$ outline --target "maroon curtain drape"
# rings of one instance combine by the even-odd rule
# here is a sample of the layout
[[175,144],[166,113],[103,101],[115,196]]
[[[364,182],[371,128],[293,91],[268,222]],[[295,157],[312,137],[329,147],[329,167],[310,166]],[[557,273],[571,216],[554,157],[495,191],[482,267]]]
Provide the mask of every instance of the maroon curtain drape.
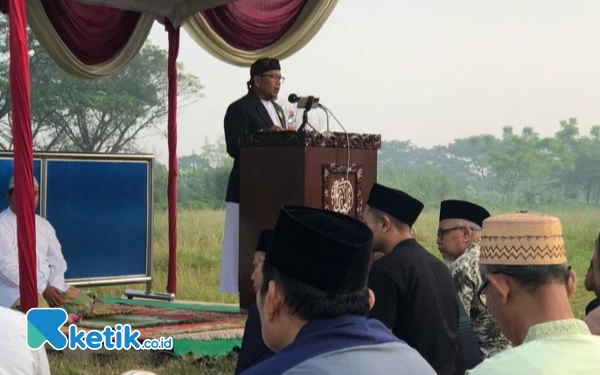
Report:
[[201,12],[213,30],[226,41],[229,45],[242,50],[252,51],[270,46],[280,38],[294,24],[307,2],[306,0],[241,0]]
[[73,54],[83,63],[89,65],[97,65],[108,61],[120,52],[129,40],[135,29],[141,13],[94,5],[85,4],[68,0],[44,0],[42,3],[49,20],[61,39]]
[[35,206],[33,184],[33,164],[32,133],[30,109],[29,65],[28,42],[26,27],[26,0],[10,0],[9,7],[9,23],[10,79],[12,131],[14,149],[15,207],[17,219],[17,243],[19,251],[19,283],[21,310],[26,313],[29,309],[38,307],[38,298],[36,265]]
[[178,78],[177,59],[179,51],[180,37],[180,28],[174,28],[170,21],[166,21],[166,29],[168,33],[169,48],[168,53],[168,146],[169,156],[168,179],[168,212],[169,234],[169,255],[167,293],[176,294],[177,274],[176,252],[177,248],[177,182],[178,170],[177,147],[177,106]]

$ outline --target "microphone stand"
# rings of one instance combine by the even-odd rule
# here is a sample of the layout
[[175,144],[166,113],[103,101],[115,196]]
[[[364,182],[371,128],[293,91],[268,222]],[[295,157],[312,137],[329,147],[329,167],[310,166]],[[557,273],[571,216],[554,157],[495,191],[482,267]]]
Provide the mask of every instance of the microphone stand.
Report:
[[304,131],[306,124],[316,132],[316,130],[313,126],[309,124],[308,119],[308,113],[311,109],[313,104],[314,97],[313,96],[309,96],[304,110],[303,117],[303,121],[301,125],[298,129],[297,131],[300,132]]

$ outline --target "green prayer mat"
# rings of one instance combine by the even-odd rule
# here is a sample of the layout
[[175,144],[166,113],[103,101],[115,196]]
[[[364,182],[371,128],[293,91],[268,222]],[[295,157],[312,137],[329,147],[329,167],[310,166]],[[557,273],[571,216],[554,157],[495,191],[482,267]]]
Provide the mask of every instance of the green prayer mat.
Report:
[[176,303],[165,301],[158,301],[140,300],[117,298],[102,298],[103,302],[116,304],[116,303],[140,306],[151,306],[168,308],[179,309],[198,310],[214,312],[236,313],[240,313],[240,308],[226,305],[210,305],[198,304]]

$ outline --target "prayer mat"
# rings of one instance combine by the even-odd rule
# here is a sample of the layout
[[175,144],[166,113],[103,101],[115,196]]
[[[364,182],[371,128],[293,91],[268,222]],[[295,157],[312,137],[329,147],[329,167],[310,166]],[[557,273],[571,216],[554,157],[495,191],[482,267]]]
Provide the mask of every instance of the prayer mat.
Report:
[[[104,299],[102,303],[97,303],[92,316],[76,324],[80,330],[103,330],[106,326],[114,327],[118,324],[129,324],[131,328],[140,331],[140,340],[151,338],[171,337],[175,340],[179,339],[208,341],[215,340],[241,340],[247,316],[239,313],[238,309],[227,306],[201,305],[190,305],[165,302],[143,301],[135,301],[115,299]],[[64,326],[63,332],[68,331],[68,327]]]
[[[101,301],[93,292],[83,292],[79,289],[71,286],[67,291],[62,293],[62,304],[59,306],[66,311],[68,315],[67,323],[71,324],[76,323],[92,315],[95,304]],[[48,302],[44,299],[43,295],[38,295],[38,307],[43,308],[49,308]],[[13,309],[20,310],[20,299],[18,299],[11,308]]]
[[[87,331],[92,330],[101,330],[108,325],[113,327],[117,324],[130,324],[132,328],[140,331],[139,341],[142,342],[146,339],[157,339],[163,337],[173,337],[172,353],[177,356],[192,355],[196,357],[208,357],[212,358],[225,355],[240,348],[247,315],[241,314],[239,308],[225,305],[201,304],[187,304],[162,301],[134,300],[115,298],[103,298],[101,302],[97,302],[94,308],[93,316],[75,324],[79,330]],[[68,336],[68,324],[61,329]]]

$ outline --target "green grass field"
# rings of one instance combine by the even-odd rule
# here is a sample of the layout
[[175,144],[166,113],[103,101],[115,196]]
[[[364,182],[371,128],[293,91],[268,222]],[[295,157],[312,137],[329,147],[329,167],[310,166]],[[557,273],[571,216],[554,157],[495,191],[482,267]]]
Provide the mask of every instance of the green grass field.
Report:
[[[178,216],[178,282],[177,299],[230,303],[237,303],[237,297],[218,293],[217,289],[219,273],[220,251],[224,213],[209,211],[181,211]],[[86,352],[75,355],[68,353],[49,354],[50,363],[52,374],[119,374],[125,371],[135,369],[143,369],[162,374],[181,374],[185,373],[206,374],[231,374],[235,366],[235,355],[207,362],[200,362],[190,358],[172,361],[154,357],[146,353],[135,353],[123,351],[106,355],[96,353]],[[583,288],[583,282],[593,251],[593,243],[600,229],[600,210],[587,210],[579,212],[546,212],[560,218],[563,224],[569,262],[578,275],[578,288],[571,302],[576,317],[583,317],[585,305],[594,297]],[[154,241],[154,292],[166,292],[168,256],[168,243],[167,214],[159,211],[155,216]],[[423,214],[415,226],[415,231],[419,240],[426,248],[439,257],[435,240],[435,234],[437,230],[437,212],[431,211]],[[143,290],[141,285],[109,287],[95,289],[102,297],[119,297],[126,288]]]

